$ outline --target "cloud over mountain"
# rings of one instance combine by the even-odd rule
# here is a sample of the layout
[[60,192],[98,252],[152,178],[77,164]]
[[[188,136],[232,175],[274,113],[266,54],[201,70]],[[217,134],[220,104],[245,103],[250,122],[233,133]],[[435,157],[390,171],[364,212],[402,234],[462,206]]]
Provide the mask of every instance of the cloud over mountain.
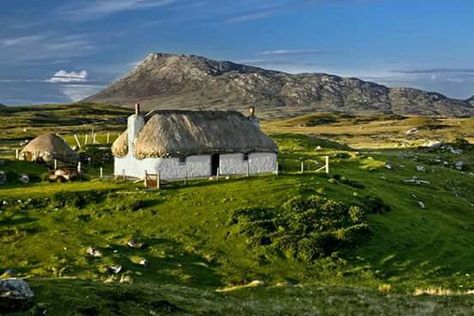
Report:
[[47,80],[48,82],[55,83],[77,83],[86,82],[88,77],[88,74],[86,70],[82,70],[78,72],[72,71],[69,72],[64,70],[59,70],[61,71],[56,72],[53,77]]

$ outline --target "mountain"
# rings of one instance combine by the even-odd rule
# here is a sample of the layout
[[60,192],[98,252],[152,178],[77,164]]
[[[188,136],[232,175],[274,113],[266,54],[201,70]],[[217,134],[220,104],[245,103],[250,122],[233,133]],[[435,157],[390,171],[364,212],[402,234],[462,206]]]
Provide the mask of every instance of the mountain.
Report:
[[474,98],[467,100],[458,100],[449,98],[441,94],[409,88],[391,88],[371,82],[367,82],[356,78],[347,78],[321,73],[312,73],[292,74],[233,63],[228,61],[217,61],[198,56],[155,53],[149,55],[131,72],[105,89],[83,101],[130,106],[139,101],[146,108],[201,109],[234,109],[241,110],[251,105],[257,107],[258,111],[266,116],[280,116],[318,111],[340,111],[349,113],[372,112],[380,112],[404,115],[457,116],[474,116]]

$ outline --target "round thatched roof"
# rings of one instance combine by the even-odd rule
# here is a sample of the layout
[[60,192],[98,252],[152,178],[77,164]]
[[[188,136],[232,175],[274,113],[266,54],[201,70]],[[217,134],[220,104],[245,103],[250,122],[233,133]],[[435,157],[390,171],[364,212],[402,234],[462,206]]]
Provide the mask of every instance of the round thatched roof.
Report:
[[66,162],[70,162],[78,160],[78,155],[62,138],[55,134],[45,134],[39,136],[28,143],[25,147],[20,153],[20,160],[38,161],[36,160],[50,161],[55,159]]
[[[162,110],[149,113],[145,118],[146,122],[134,142],[134,156],[139,159],[158,157],[175,157],[204,154],[223,153],[277,152],[277,145],[254,124],[252,120],[235,111],[189,111]],[[128,152],[127,130],[114,142],[112,149],[114,156],[124,157]]]

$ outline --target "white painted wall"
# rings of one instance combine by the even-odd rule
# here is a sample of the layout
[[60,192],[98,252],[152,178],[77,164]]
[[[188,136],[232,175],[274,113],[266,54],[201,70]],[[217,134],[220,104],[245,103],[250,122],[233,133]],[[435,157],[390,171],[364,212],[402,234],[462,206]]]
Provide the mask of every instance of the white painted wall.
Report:
[[191,156],[187,157],[185,164],[179,162],[179,158],[147,158],[140,160],[129,154],[124,158],[115,157],[114,170],[114,174],[118,176],[126,175],[126,176],[138,178],[144,178],[145,174],[145,170],[149,174],[153,174],[160,173],[160,178],[164,180],[179,179],[183,179],[187,176],[189,178],[209,177],[211,173],[211,157],[205,155]]
[[[129,177],[140,178],[144,178],[145,171],[149,174],[153,174],[160,173],[160,178],[164,180],[180,179],[184,179],[187,173],[187,178],[196,178],[209,177],[211,174],[211,155],[205,155],[187,156],[185,164],[179,162],[179,158],[148,158],[141,160],[137,159],[129,153],[124,158],[115,157],[114,170],[114,174],[118,176],[125,175]],[[220,162],[219,166],[221,175],[245,175],[247,172],[247,164],[249,169],[249,174],[267,173],[274,172],[276,168],[277,154],[273,153],[250,153],[248,162],[243,159],[243,153],[227,154],[220,155]]]
[[244,154],[240,153],[235,154],[224,154],[220,156],[220,174],[225,175],[231,175],[246,174],[248,169],[250,174],[266,173],[270,172],[274,172],[276,170],[277,154],[275,153],[249,153],[248,161],[244,160]]

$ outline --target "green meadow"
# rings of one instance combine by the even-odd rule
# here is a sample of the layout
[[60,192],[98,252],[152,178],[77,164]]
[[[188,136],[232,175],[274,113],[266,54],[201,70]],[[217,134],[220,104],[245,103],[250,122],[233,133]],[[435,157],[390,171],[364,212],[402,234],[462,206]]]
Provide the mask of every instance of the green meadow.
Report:
[[[463,152],[455,154],[443,148],[429,150],[416,146],[430,137],[419,124],[420,137],[411,137],[406,147],[384,144],[386,138],[380,129],[361,134],[358,124],[377,125],[384,118],[361,119],[320,116],[263,122],[263,127],[279,145],[280,174],[232,178],[206,179],[166,183],[161,190],[146,190],[142,184],[111,178],[111,162],[86,167],[86,178],[72,183],[49,183],[43,180],[48,166],[15,161],[4,154],[5,165],[0,167],[12,181],[0,189],[0,274],[27,279],[35,293],[34,306],[24,315],[37,315],[45,312],[49,315],[156,315],[164,313],[189,314],[236,314],[240,315],[311,314],[335,315],[346,314],[406,314],[469,315],[474,309],[474,148],[458,139],[471,137],[470,122],[461,123],[468,129],[452,129],[444,141]],[[262,228],[266,222],[250,222],[257,231],[246,231],[232,220],[240,209],[272,208],[281,224],[284,205],[293,199],[307,200],[313,195],[345,205],[361,207],[370,232],[354,244],[339,247],[324,256],[306,259],[288,253],[275,246],[276,235],[271,235],[268,242],[255,242],[253,235],[266,233]],[[121,131],[123,124],[116,119],[125,115],[126,110],[108,111],[104,106],[94,105],[95,112],[83,112],[90,121],[81,126],[82,115],[58,129],[69,143],[74,146],[73,133],[83,134],[93,128],[99,133],[98,140],[106,147],[105,133]],[[17,147],[17,141],[56,128],[31,119],[38,114],[29,108],[9,113],[19,126],[8,125],[0,141],[6,153]],[[392,140],[414,126],[406,124],[406,118],[395,119]],[[325,155],[330,157],[329,174],[315,171],[323,166]],[[31,183],[22,184],[15,180],[20,173],[28,173]],[[102,254],[94,258],[86,253],[90,246]],[[98,169],[101,165],[106,171],[107,178],[98,179]],[[135,248],[126,245],[131,240],[139,241],[143,246]],[[63,112],[63,121],[72,120],[73,113]],[[50,107],[55,116],[67,109]],[[454,167],[456,161],[463,161],[462,171]],[[118,273],[112,267],[121,267]]]

